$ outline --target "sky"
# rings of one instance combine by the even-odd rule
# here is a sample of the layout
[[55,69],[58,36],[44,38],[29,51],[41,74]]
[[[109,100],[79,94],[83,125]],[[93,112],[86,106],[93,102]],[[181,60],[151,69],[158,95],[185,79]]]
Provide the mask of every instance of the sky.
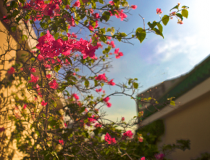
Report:
[[[151,33],[147,35],[146,39],[141,44],[137,39],[130,41],[134,44],[120,43],[115,40],[116,48],[120,48],[124,55],[124,56],[119,59],[113,58],[112,63],[113,68],[105,75],[110,79],[114,79],[114,83],[122,83],[126,82],[126,78],[138,78],[141,87],[137,93],[140,93],[151,87],[169,79],[174,78],[187,73],[206,58],[210,53],[210,31],[207,29],[210,24],[208,19],[210,2],[209,0],[202,0],[198,2],[197,0],[179,0],[180,3],[189,7],[189,14],[188,19],[184,19],[184,25],[177,24],[177,19],[175,18],[169,21],[168,25],[163,27],[163,31],[164,39],[160,36]],[[138,6],[136,10],[131,10],[127,18],[127,22],[121,21],[114,16],[110,20],[108,27],[113,26],[122,32],[129,33],[139,27],[143,27],[143,20],[137,15],[139,14],[144,17],[145,23],[154,21],[155,20],[159,22],[160,18],[156,13],[156,8],[161,8],[163,14],[170,14],[169,10],[179,3],[175,0],[127,0],[130,5],[134,4]],[[106,118],[115,121],[121,119],[121,117],[125,117],[125,121],[129,121],[132,117],[137,115],[135,101],[125,96],[114,96],[109,98],[112,105],[110,108],[104,107],[103,109],[107,114]],[[115,87],[104,87],[107,94],[109,94],[120,90]],[[148,28],[147,24],[145,28]]]

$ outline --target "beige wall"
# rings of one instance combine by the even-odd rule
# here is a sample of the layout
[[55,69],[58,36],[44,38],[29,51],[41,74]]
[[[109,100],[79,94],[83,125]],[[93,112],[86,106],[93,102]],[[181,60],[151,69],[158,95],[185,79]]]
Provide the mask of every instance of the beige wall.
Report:
[[171,114],[170,114],[163,118],[165,123],[165,133],[163,137],[162,136],[162,141],[163,142],[158,145],[165,144],[170,144],[175,143],[177,139],[189,139],[191,142],[191,150],[184,150],[186,151],[176,150],[177,151],[171,153],[167,158],[169,158],[173,160],[190,160],[191,158],[195,158],[201,155],[199,154],[205,152],[210,152],[210,92],[209,92],[204,95],[200,97],[181,107],[176,111]]
[[[11,159],[11,157],[7,157],[9,154],[14,153],[14,158],[12,159],[17,160],[21,159],[22,155],[18,152],[16,148],[16,144],[13,142],[9,143],[10,138],[11,136],[11,132],[15,129],[14,122],[8,119],[8,116],[14,115],[15,102],[12,94],[15,93],[19,98],[23,98],[21,95],[21,91],[25,92],[26,95],[29,100],[32,100],[32,96],[29,92],[28,94],[26,87],[25,89],[25,85],[26,81],[22,78],[23,84],[18,87],[14,86],[20,83],[19,82],[18,78],[13,82],[11,87],[0,87],[0,127],[4,127],[6,129],[4,133],[0,133],[0,159]],[[1,29],[0,36],[0,45],[1,49],[0,51],[0,55],[5,54],[5,56],[1,56],[0,59],[0,71],[1,75],[0,80],[1,81],[7,76],[6,74],[8,69],[12,67],[15,63],[16,55],[17,43],[12,36],[9,35],[7,30],[4,25],[0,22],[0,31]],[[5,52],[8,48],[8,46],[12,48],[13,50],[9,52]],[[5,139],[5,135],[9,139],[7,140]],[[12,59],[13,57],[13,60],[9,62],[8,60]],[[27,128],[30,125],[26,125]]]

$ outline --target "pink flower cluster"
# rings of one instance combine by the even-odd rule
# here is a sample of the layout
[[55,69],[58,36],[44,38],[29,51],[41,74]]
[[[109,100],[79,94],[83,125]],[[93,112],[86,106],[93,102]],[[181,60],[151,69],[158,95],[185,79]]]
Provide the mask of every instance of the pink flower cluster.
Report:
[[96,89],[96,92],[101,92],[102,90],[102,88],[98,89]]
[[59,140],[59,143],[63,145],[64,145],[64,141],[63,140]]
[[116,55],[116,59],[119,59],[122,55],[123,57],[123,53],[121,52],[119,52],[119,48],[117,48],[117,50],[116,48],[114,52]]
[[106,103],[107,107],[111,107],[112,104],[109,102],[107,102],[111,99],[108,97],[107,97],[102,100]]
[[77,100],[79,100],[79,96],[78,95],[74,93],[74,94],[71,95]]
[[50,84],[49,82],[50,88],[55,89],[59,88],[58,87],[58,84],[54,78],[52,82],[51,80]]
[[41,103],[42,106],[46,106],[47,104],[48,103],[43,100]]
[[15,72],[15,70],[12,66],[8,71],[9,74],[14,74]]
[[101,128],[102,126],[102,124],[98,123],[96,123],[95,126],[97,128]]
[[0,128],[0,133],[6,130],[5,129],[4,127],[3,127]]
[[94,78],[97,80],[107,82],[107,77],[106,79],[105,73],[101,74],[100,74],[96,77]]
[[157,14],[162,14],[163,13],[161,9],[159,8],[157,8],[156,11]]
[[115,138],[111,138],[111,137],[107,132],[105,136],[105,141],[107,141],[109,145],[110,144],[116,143],[116,142]]
[[163,159],[165,155],[162,153],[158,154],[155,155],[156,160],[163,160]]
[[124,133],[122,138],[125,139],[127,137],[132,138],[133,134],[131,130],[129,130]]
[[39,79],[38,75],[37,77],[32,74],[31,74],[30,78],[31,76],[31,81],[30,79],[29,83],[33,82],[31,83],[37,83]]
[[32,72],[36,72],[36,69],[35,68],[31,68],[31,67],[28,69]]
[[[71,52],[78,51],[82,53],[83,55],[83,59],[85,59],[88,57],[95,59],[95,51],[102,45],[99,43],[98,42],[96,46],[94,46],[91,44],[92,40],[90,38],[90,41],[84,40],[82,38],[78,41],[75,39],[68,39],[68,41],[64,41],[61,39],[57,39],[56,41],[52,35],[51,35],[49,31],[46,32],[48,33],[38,39],[38,43],[39,42],[36,46],[36,48],[40,50],[41,54],[37,56],[39,60],[43,60],[47,58],[51,58],[52,59],[60,54],[62,54],[66,56],[69,56]],[[70,37],[70,33],[68,36]]]

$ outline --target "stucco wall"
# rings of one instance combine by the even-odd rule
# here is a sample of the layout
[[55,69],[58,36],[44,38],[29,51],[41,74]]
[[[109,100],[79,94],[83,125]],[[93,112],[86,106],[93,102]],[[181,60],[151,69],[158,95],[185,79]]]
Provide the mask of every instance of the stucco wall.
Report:
[[210,98],[210,92],[209,92],[204,95],[192,101],[171,114],[170,114],[163,118],[164,119],[165,127],[165,133],[163,137],[162,136],[162,141],[163,142],[158,145],[166,144],[175,143],[177,139],[189,139],[191,142],[191,150],[184,150],[186,151],[177,150],[166,157],[175,160],[189,160],[192,158],[196,158],[201,155],[200,154],[204,152],[210,152]]

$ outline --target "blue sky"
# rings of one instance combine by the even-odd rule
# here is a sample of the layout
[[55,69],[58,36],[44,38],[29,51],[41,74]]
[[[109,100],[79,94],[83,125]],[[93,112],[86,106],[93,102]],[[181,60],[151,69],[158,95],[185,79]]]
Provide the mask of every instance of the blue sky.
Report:
[[[138,78],[138,82],[143,86],[139,89],[139,93],[166,80],[179,76],[188,72],[193,69],[195,65],[199,64],[203,60],[210,54],[210,32],[206,28],[210,23],[208,20],[208,6],[210,6],[210,0],[204,0],[200,1],[192,0],[180,0],[181,5],[189,6],[189,15],[188,19],[184,19],[184,25],[177,24],[177,19],[175,18],[169,21],[168,25],[163,28],[164,39],[157,35],[150,33],[141,45],[137,39],[132,41],[133,45],[121,43],[116,43],[116,47],[120,49],[125,55],[119,59],[113,59],[112,63],[113,67],[107,75],[110,78],[114,78],[114,82],[125,82],[125,78]],[[114,17],[112,19],[114,26],[118,26],[120,30],[127,33],[139,27],[143,27],[142,19],[137,15],[140,14],[145,18],[145,22],[156,20],[158,22],[159,17],[156,13],[156,8],[162,8],[163,14],[168,14],[170,9],[175,6],[178,2],[174,0],[160,0],[128,0],[129,4],[134,4],[138,6],[136,10],[131,11],[132,15],[128,15],[129,22],[122,22]],[[116,97],[111,97],[112,108],[103,108],[107,113],[107,118],[116,121],[117,117],[119,119],[124,116],[126,121],[130,120],[136,113],[136,107],[135,102],[128,97],[124,96],[120,96]],[[107,87],[107,93],[111,93],[115,91],[115,88]]]
[[[184,25],[177,24],[177,19],[170,20],[167,26],[164,26],[163,31],[164,39],[161,37],[152,33],[148,34],[146,38],[141,45],[137,39],[131,41],[134,45],[122,43],[115,41],[116,47],[120,49],[125,55],[119,59],[113,58],[112,63],[113,68],[106,74],[109,79],[114,79],[114,82],[119,83],[127,82],[125,78],[138,78],[138,82],[142,85],[138,93],[143,91],[168,79],[176,77],[186,73],[193,69],[195,65],[199,64],[203,60],[210,54],[210,31],[207,29],[210,23],[208,19],[210,2],[209,0],[203,0],[198,2],[197,0],[180,0],[181,6],[184,5],[189,6],[189,15],[188,19],[184,19]],[[138,6],[136,10],[130,10],[132,15],[128,15],[128,22],[122,22],[114,16],[111,18],[109,24],[122,32],[128,33],[139,27],[143,27],[143,20],[137,15],[140,14],[145,18],[145,22],[156,20],[158,22],[160,18],[156,13],[156,8],[161,8],[163,14],[169,14],[169,10],[178,3],[176,0],[128,0],[130,5],[134,4]],[[112,104],[112,108],[108,108],[105,106],[103,110],[107,112],[106,118],[115,121],[123,116],[127,122],[129,120],[136,115],[136,107],[135,102],[128,97],[122,96],[116,96],[109,99]],[[108,94],[112,93],[118,89],[115,87],[105,87],[107,95]]]

